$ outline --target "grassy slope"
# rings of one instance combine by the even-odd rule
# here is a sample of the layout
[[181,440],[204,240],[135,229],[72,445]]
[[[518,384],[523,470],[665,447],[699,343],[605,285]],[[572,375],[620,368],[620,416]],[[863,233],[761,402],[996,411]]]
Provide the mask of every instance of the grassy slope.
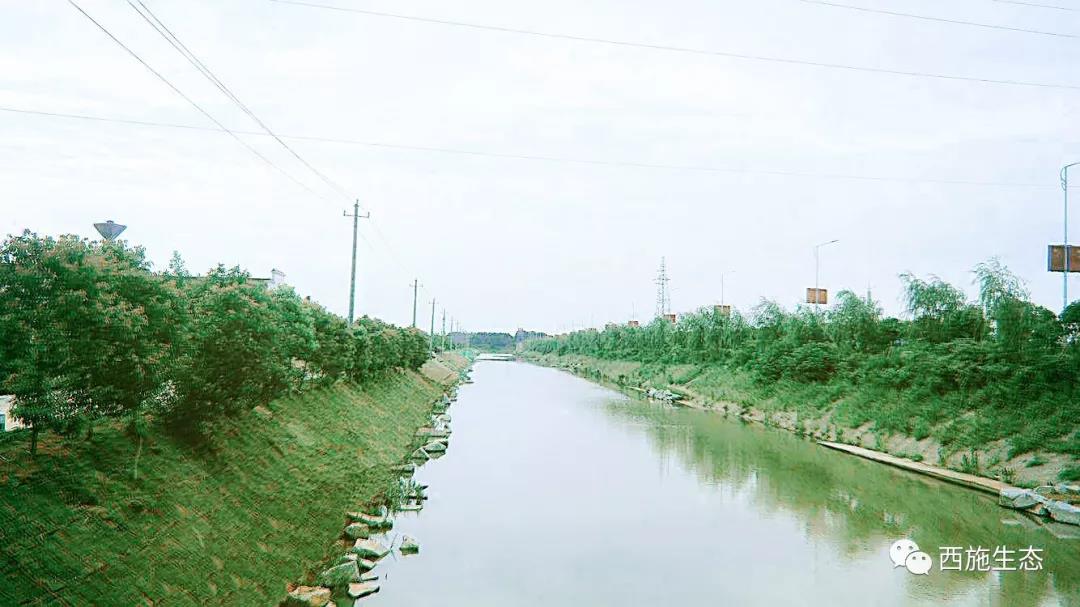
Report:
[[282,399],[254,411],[230,428],[222,449],[213,455],[196,453],[160,434],[154,434],[143,449],[138,480],[132,480],[133,443],[115,428],[100,429],[91,441],[66,441],[48,435],[35,462],[28,461],[24,437],[5,437],[0,451],[0,604],[139,605],[271,605],[284,598],[286,586],[328,558],[344,524],[344,512],[370,501],[392,482],[388,467],[406,456],[415,430],[429,417],[432,401],[444,388],[418,373],[396,374],[362,391],[354,386],[341,386]]
[[[806,384],[781,381],[762,387],[747,372],[709,365],[676,365],[603,360],[579,355],[528,355],[542,364],[572,367],[605,380],[628,385],[649,384],[656,387],[669,387],[701,397],[702,401],[724,411],[819,438],[836,440],[1031,487],[1057,481],[1062,470],[1076,470],[1080,461],[1080,450],[1074,442],[1057,438],[1063,427],[1055,423],[1055,437],[1039,437],[1044,425],[1020,412],[1000,411],[995,418],[986,414],[965,420],[966,432],[957,433],[957,426],[944,423],[917,425],[912,432],[881,432],[879,426],[901,427],[936,408],[945,408],[952,415],[956,402],[939,402],[918,398],[900,398],[895,394],[872,394],[839,384]],[[1017,454],[1014,443],[1028,446]],[[1067,434],[1080,430],[1078,423]]]

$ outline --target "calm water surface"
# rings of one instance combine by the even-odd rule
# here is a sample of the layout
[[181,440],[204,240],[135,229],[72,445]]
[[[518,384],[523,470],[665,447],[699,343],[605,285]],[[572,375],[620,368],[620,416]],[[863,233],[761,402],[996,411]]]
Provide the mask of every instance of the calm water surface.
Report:
[[[422,544],[419,556],[388,558],[376,570],[384,576],[382,591],[364,604],[391,607],[747,605],[1080,605],[1080,541],[1057,539],[1034,522],[996,506],[990,497],[825,449],[786,433],[750,426],[712,414],[637,401],[564,372],[520,363],[477,362],[471,385],[463,386],[451,412],[454,432],[448,455],[421,467],[416,480],[430,485],[428,504],[420,514],[399,515],[394,533],[412,535]],[[910,537],[936,560],[941,546],[1043,547],[1044,572],[970,573],[934,570],[927,576],[915,576],[889,562],[888,546],[900,537]]]

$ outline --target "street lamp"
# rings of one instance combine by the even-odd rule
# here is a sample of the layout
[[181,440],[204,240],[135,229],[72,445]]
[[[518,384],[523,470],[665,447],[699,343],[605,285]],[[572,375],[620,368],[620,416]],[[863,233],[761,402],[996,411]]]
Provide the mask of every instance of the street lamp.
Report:
[[110,219],[103,223],[97,223],[93,224],[96,229],[103,238],[107,241],[114,241],[128,226],[115,223],[114,221]]
[[1068,168],[1080,165],[1080,162],[1075,162],[1065,166],[1061,169],[1060,176],[1063,191],[1064,205],[1063,231],[1064,233],[1064,262],[1063,285],[1063,310],[1068,307],[1069,303],[1068,294],[1068,280],[1070,269],[1070,255],[1068,235]]
[[814,285],[815,293],[815,300],[814,305],[818,306],[820,301],[819,278],[819,251],[822,247],[839,242],[838,238],[818,244],[814,246],[815,270],[815,281]]

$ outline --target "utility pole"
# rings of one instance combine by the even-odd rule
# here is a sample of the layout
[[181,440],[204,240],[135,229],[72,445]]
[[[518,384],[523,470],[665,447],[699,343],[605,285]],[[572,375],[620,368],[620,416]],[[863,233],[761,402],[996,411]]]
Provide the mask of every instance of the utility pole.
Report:
[[430,348],[434,353],[434,342],[435,312],[436,300],[434,297],[431,301],[431,326],[429,335],[430,341]]
[[443,308],[442,315],[442,340],[443,348],[447,350],[446,339],[446,312]]
[[414,283],[412,284],[414,292],[413,304],[412,317],[412,327],[415,328],[417,327],[417,319],[418,285],[419,287],[418,279],[414,279]]
[[662,256],[658,276],[654,282],[657,286],[656,316],[661,317],[666,314],[670,313],[670,297],[667,286],[670,281],[666,273],[666,260]]
[[358,218],[370,218],[370,212],[361,216],[359,213],[359,203],[358,199],[354,203],[354,211],[351,215],[346,211],[343,212],[344,217],[353,217],[353,228],[352,251],[351,272],[349,298],[349,306],[348,317],[350,326],[354,319],[356,282],[356,258],[358,231]]

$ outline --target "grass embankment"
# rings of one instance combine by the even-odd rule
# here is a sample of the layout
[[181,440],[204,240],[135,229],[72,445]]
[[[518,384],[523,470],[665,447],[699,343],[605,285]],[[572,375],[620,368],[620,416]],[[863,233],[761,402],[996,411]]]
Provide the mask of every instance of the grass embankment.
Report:
[[[930,398],[896,392],[873,392],[843,383],[760,382],[750,372],[721,365],[649,363],[601,359],[583,355],[559,355],[525,352],[525,357],[541,364],[563,367],[593,378],[623,386],[667,388],[687,396],[689,405],[714,410],[815,438],[852,444],[1021,486],[1032,486],[1075,479],[1080,467],[1080,445],[1076,444],[1080,422],[1070,430],[1055,423],[1056,433],[1070,438],[1041,437],[1044,420],[1030,418],[1029,412],[998,409],[978,414],[965,410],[960,399]],[[939,418],[943,408],[956,409],[942,422],[927,422],[923,414],[932,409]],[[905,427],[910,419],[916,420],[911,432],[886,432],[881,427]]]
[[129,605],[273,605],[284,598],[286,587],[329,558],[348,511],[373,500],[396,480],[388,467],[407,456],[415,430],[429,418],[433,401],[465,365],[460,357],[443,358],[452,369],[430,362],[420,372],[394,373],[368,387],[341,385],[274,401],[228,423],[214,452],[196,451],[154,430],[143,446],[137,481],[131,473],[137,445],[119,427],[99,428],[90,440],[65,440],[53,435],[44,436],[36,460],[26,455],[26,437],[13,432],[0,441],[0,552],[4,566],[0,581],[0,604]]

